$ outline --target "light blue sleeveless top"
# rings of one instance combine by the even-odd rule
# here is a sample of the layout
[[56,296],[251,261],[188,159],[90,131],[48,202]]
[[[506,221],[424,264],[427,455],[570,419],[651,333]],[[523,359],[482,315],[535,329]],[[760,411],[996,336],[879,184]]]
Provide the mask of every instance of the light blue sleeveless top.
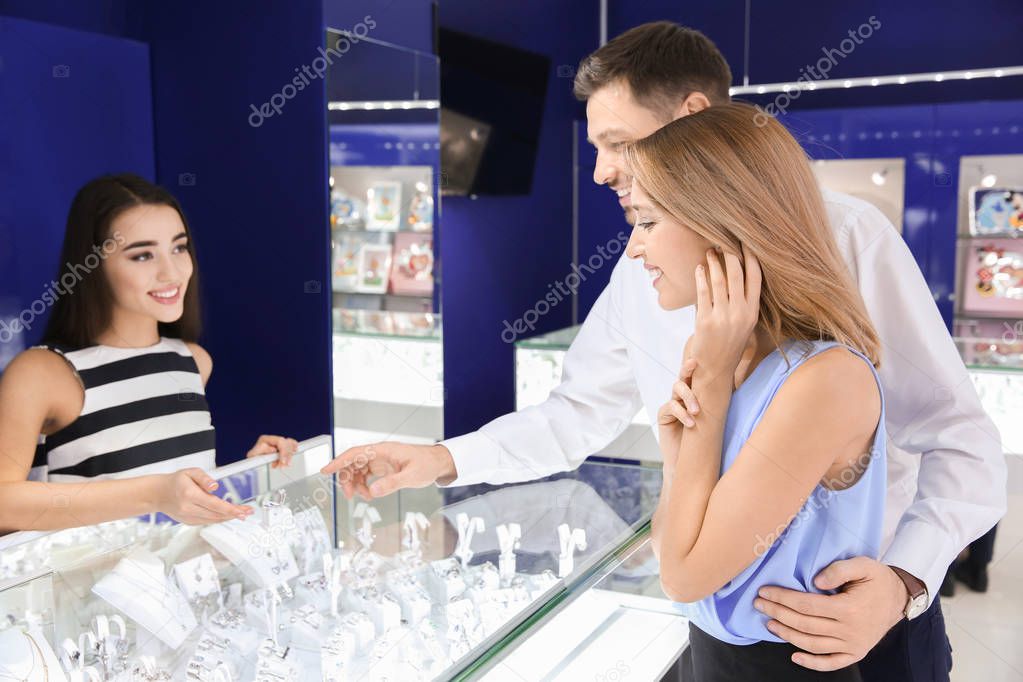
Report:
[[[752,606],[760,587],[772,585],[821,594],[813,584],[814,577],[831,562],[863,555],[876,558],[879,551],[886,492],[886,449],[884,403],[882,393],[881,412],[871,451],[857,461],[856,468],[867,467],[860,479],[850,487],[835,492],[818,484],[790,524],[768,548],[769,539],[761,540],[760,557],[712,596],[681,608],[696,626],[721,641],[741,645],[764,641],[783,641],[765,628],[768,618]],[[807,359],[841,344],[828,341],[790,341],[772,353],[762,360],[733,394],[726,421],[723,443],[722,474],[731,466],[785,380]],[[880,389],[880,382],[869,359],[850,348],[870,366]]]

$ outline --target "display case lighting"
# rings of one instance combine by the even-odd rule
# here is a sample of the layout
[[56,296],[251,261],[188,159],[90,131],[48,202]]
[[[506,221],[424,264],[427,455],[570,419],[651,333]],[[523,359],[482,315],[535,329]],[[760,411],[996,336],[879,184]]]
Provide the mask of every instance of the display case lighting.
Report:
[[956,80],[973,80],[986,78],[1023,75],[1023,66],[1007,66],[1007,67],[907,74],[869,77],[861,77],[838,80],[823,79],[819,80],[803,80],[795,82],[766,83],[731,87],[729,93],[733,96],[739,95],[780,93],[796,91],[890,85],[924,82],[942,82]]
[[332,101],[328,103],[328,110],[335,111],[364,110],[374,110],[381,109],[386,110],[401,109],[405,110],[416,109],[438,109],[440,105],[439,100],[383,100],[381,101]]

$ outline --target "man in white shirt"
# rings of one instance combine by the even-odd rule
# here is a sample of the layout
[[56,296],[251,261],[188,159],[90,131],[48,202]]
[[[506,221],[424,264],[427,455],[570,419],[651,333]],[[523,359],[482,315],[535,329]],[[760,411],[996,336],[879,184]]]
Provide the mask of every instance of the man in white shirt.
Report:
[[[824,201],[840,249],[853,273],[883,345],[881,368],[890,438],[885,538],[880,561],[862,556],[830,565],[814,581],[820,590],[843,590],[831,596],[768,588],[756,606],[772,618],[773,631],[804,651],[793,660],[812,670],[834,670],[859,661],[864,680],[948,680],[951,659],[937,593],[948,566],[967,544],[987,531],[1005,513],[1006,469],[998,432],[984,412],[917,265],[898,232],[875,207],[851,197],[824,190]],[[643,406],[653,422],[679,376],[683,347],[694,327],[693,309],[662,311],[641,261],[621,257],[565,357],[563,380],[544,403],[498,418],[475,432],[428,447],[383,443],[349,449],[323,470],[329,474],[346,467],[345,492],[376,498],[400,488],[530,480],[573,468],[620,435]],[[717,48],[701,33],[669,22],[654,22],[627,31],[582,61],[575,84],[576,95],[587,102],[588,135],[597,152],[593,181],[611,188],[628,214],[630,180],[620,160],[621,146],[646,136],[672,120],[728,100],[729,68]]]

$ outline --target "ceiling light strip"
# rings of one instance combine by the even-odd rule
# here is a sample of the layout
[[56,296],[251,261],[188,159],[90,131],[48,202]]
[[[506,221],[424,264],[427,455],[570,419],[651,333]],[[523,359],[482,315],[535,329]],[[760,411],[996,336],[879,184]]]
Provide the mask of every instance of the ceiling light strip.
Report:
[[439,100],[381,100],[379,101],[334,101],[328,102],[328,110],[335,111],[362,110],[400,110],[423,109],[438,109],[440,105]]
[[984,78],[994,78],[1023,75],[1023,66],[1010,66],[1004,67],[923,73],[840,79],[809,80],[753,85],[734,86],[729,89],[730,95],[767,94],[801,91],[808,91],[860,87],[873,87],[885,85],[902,85],[910,83],[933,82],[942,82],[956,80],[972,80]]

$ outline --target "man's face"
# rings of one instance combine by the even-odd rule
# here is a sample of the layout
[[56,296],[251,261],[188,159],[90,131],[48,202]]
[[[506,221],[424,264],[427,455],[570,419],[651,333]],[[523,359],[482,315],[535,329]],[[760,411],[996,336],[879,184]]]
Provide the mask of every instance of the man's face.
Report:
[[624,145],[646,137],[668,123],[660,115],[636,102],[627,81],[616,81],[596,91],[587,101],[587,139],[595,147],[597,155],[593,178],[598,185],[606,185],[618,195],[619,202],[631,224],[630,198],[629,193],[633,179],[625,171],[621,151]]

